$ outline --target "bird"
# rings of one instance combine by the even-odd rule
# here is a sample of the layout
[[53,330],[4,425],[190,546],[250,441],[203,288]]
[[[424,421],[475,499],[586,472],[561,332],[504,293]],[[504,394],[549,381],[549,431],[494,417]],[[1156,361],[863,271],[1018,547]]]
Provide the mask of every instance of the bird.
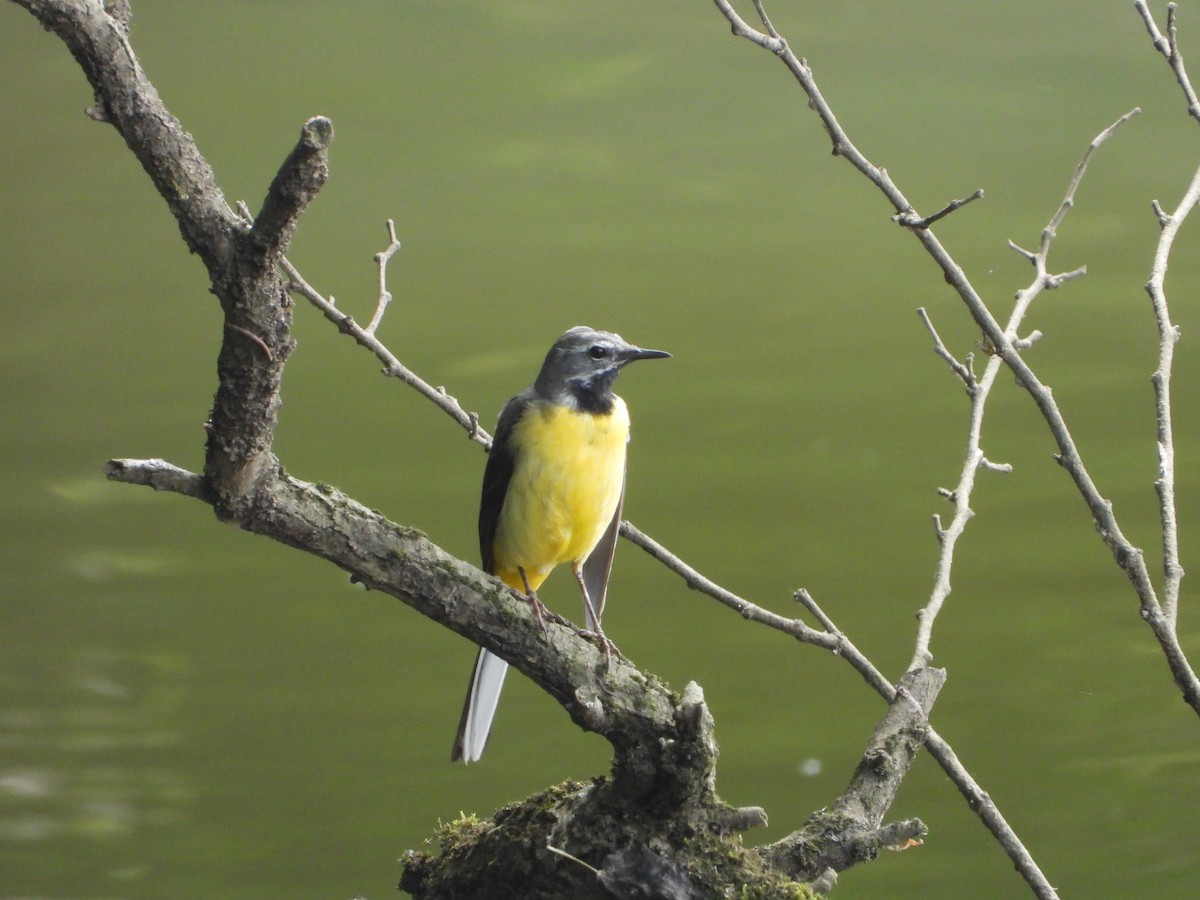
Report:
[[[483,478],[478,524],[482,568],[528,599],[540,623],[546,610],[535,593],[556,566],[569,563],[584,599],[585,635],[598,640],[607,661],[615,647],[602,632],[601,622],[624,499],[626,450],[630,422],[626,403],[611,390],[620,370],[633,361],[671,357],[668,352],[638,348],[616,334],[578,325],[564,332],[552,345],[534,382],[509,400],[501,412]],[[451,761],[478,762],[487,742],[509,663],[481,647],[473,671],[451,755]]]

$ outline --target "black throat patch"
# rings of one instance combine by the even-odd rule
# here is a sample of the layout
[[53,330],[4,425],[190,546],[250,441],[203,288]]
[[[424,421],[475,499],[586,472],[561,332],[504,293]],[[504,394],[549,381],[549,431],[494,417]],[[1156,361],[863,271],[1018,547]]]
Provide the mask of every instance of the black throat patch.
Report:
[[569,390],[580,410],[596,415],[607,415],[612,413],[614,406],[614,398],[612,386],[617,373],[616,368],[587,379],[572,379],[569,383]]

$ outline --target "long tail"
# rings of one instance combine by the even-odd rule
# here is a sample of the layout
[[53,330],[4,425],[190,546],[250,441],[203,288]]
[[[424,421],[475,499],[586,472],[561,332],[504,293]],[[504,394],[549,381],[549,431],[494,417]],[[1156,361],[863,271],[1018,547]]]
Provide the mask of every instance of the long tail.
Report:
[[509,667],[508,663],[486,650],[481,649],[476,661],[452,751],[451,761],[462,760],[467,763],[478,761],[486,747],[494,716],[498,705],[505,676]]

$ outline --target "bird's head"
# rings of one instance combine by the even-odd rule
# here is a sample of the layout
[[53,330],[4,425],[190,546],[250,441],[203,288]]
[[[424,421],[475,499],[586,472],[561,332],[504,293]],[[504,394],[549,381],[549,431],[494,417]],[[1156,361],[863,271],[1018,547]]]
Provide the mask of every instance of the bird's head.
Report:
[[617,334],[597,330],[584,326],[577,326],[570,329],[557,339],[547,355],[535,384],[537,394],[557,402],[573,402],[581,408],[591,411],[604,411],[610,405],[611,386],[621,368],[634,360],[664,358],[672,355],[664,351],[643,349],[627,342]]

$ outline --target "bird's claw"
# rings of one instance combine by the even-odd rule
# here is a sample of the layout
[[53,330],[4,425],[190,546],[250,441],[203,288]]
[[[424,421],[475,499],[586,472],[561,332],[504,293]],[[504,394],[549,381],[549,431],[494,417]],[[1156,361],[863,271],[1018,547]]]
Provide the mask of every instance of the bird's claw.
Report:
[[546,622],[547,618],[552,618],[555,616],[538,597],[534,591],[530,590],[525,596],[531,605],[534,617],[541,628],[544,634],[547,633],[547,626]]
[[581,629],[576,633],[580,636],[596,644],[603,654],[606,666],[611,666],[611,660],[614,655],[619,658],[623,656],[616,644],[601,631],[597,630]]

